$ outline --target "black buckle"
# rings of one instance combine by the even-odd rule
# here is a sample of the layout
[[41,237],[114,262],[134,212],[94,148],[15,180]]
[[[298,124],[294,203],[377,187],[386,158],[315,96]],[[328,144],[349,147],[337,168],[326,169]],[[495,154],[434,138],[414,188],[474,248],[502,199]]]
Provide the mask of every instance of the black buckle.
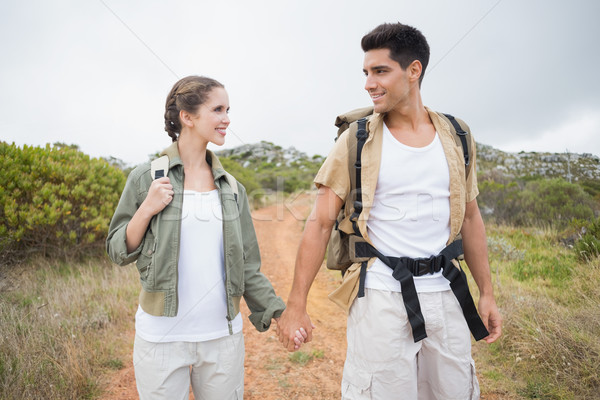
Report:
[[436,257],[432,256],[428,258],[418,258],[414,259],[414,265],[413,276],[421,276],[429,274],[433,274],[435,271],[435,258]]

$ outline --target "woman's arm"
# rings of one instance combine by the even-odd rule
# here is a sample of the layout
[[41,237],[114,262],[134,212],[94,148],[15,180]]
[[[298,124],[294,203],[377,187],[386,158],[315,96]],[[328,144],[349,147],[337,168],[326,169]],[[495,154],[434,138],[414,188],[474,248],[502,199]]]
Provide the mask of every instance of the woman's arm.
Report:
[[140,181],[145,173],[149,174],[147,169],[136,169],[130,173],[118,204],[110,223],[108,235],[106,241],[106,248],[109,258],[118,265],[126,265],[136,260],[139,254],[140,246],[148,226],[149,222],[153,215],[163,209],[166,205],[160,207],[160,195],[167,203],[171,201],[167,199],[168,194],[173,192],[167,178],[162,178],[151,183],[145,199],[140,204]]
[[240,223],[242,234],[244,257],[244,279],[245,283],[244,298],[251,312],[250,319],[258,331],[266,331],[269,327],[273,318],[278,318],[285,308],[285,304],[281,298],[277,296],[271,283],[265,275],[260,270],[261,262],[260,253],[248,202],[244,188],[240,184],[239,199],[239,205]]
[[161,211],[172,201],[174,192],[172,186],[168,177],[163,177],[152,182],[149,189],[148,194],[129,222],[126,229],[126,238],[127,252],[130,253],[137,249],[141,243],[152,217]]

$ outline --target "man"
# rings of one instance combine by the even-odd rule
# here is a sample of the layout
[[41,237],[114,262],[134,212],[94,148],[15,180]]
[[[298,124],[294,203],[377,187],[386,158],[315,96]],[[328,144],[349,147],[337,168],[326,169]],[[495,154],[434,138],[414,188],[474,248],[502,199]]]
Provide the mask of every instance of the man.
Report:
[[[374,111],[367,124],[368,135],[362,151],[362,212],[357,222],[363,237],[382,255],[404,260],[421,259],[438,255],[461,233],[465,259],[479,289],[479,319],[473,306],[475,317],[481,325],[479,336],[491,344],[501,335],[501,318],[494,299],[487,253],[485,230],[476,199],[478,193],[474,157],[466,166],[461,147],[457,146],[448,121],[422,104],[420,86],[429,58],[429,47],[424,36],[415,28],[398,23],[381,25],[363,37],[365,88],[372,98]],[[449,280],[458,269],[448,262],[441,268],[431,263],[431,271],[421,276],[396,261],[396,270],[405,276],[399,282],[393,265],[389,265],[371,251],[368,264],[356,262],[345,272],[342,285],[329,297],[349,313],[347,327],[348,346],[342,384],[342,399],[479,399],[479,389],[471,355],[470,327],[465,320],[467,305],[461,309],[454,286]],[[336,216],[352,190],[348,168],[349,134],[342,134],[315,178],[318,194],[314,208],[306,224],[296,262],[294,279],[286,309],[278,323],[278,334],[284,346],[292,352],[297,329],[303,332],[308,343],[312,338],[312,325],[306,310],[307,295],[322,262]],[[361,283],[361,267],[366,269]],[[446,262],[444,256],[435,259]]]

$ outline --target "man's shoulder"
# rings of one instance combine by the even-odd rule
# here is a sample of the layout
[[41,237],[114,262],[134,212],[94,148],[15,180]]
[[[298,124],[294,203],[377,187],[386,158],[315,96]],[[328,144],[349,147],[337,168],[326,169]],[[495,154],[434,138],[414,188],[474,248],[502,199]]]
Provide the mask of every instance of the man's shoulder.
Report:
[[456,120],[461,128],[465,131],[470,134],[470,128],[468,124],[462,119],[450,113],[437,111],[431,109],[427,107],[425,107],[428,112],[431,120],[438,131],[440,125],[451,133],[455,132],[451,119]]

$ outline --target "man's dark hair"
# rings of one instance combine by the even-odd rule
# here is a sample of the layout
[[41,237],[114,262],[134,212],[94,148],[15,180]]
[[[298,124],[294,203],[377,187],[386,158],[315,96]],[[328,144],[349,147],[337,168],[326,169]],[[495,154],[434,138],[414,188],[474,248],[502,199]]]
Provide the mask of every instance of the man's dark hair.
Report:
[[390,49],[390,58],[399,63],[403,70],[406,70],[409,65],[415,60],[419,60],[422,65],[422,72],[418,82],[420,86],[427,66],[429,61],[430,49],[426,39],[420,31],[413,27],[399,23],[385,23],[378,26],[362,38],[361,42],[361,46],[364,52],[377,49]]

